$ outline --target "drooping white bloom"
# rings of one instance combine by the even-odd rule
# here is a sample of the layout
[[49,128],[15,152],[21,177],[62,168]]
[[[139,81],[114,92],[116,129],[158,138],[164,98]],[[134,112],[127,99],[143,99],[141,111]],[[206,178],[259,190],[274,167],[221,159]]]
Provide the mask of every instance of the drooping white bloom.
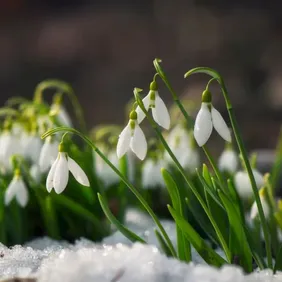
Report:
[[[98,176],[102,181],[106,187],[108,187],[114,184],[119,182],[120,180],[119,176],[113,171],[111,167],[110,168],[101,157],[96,154],[95,157],[95,162],[96,172]],[[119,165],[119,161],[115,152],[109,152],[111,153],[107,154],[107,158],[112,162],[114,166],[118,167]],[[95,154],[94,150],[93,153],[94,154]]]
[[[245,171],[239,171],[235,174],[234,179],[234,183],[237,191],[239,195],[242,199],[248,199],[252,197],[253,193],[253,192],[250,180],[247,172]],[[262,174],[255,169],[253,169],[253,173],[258,190],[259,189],[264,185],[264,179]]]
[[130,115],[130,119],[128,124],[127,125],[123,130],[119,136],[119,137],[117,145],[117,155],[119,159],[127,153],[130,149],[135,153],[138,158],[142,160],[145,158],[147,151],[147,142],[145,136],[138,123],[137,122],[137,114],[134,110]]
[[211,103],[202,102],[201,108],[197,115],[195,122],[194,131],[194,136],[199,146],[202,147],[207,142],[211,135],[214,126],[215,129],[222,138],[228,142],[231,142],[231,136],[230,131],[228,127],[220,113],[213,107]]
[[4,131],[0,136],[0,162],[6,170],[10,171],[12,168],[12,166],[10,162],[10,159],[12,155],[21,154],[22,152],[22,148],[21,144],[20,139],[9,131]]
[[40,137],[40,136],[35,133],[31,133],[33,134],[26,134],[22,136],[21,140],[23,150],[23,154],[26,158],[30,159],[33,163],[37,163],[39,158],[42,147],[42,141]]
[[222,153],[219,158],[218,165],[220,170],[225,171],[226,171],[232,174],[235,173],[238,166],[238,157],[236,152],[230,148],[226,148]]
[[163,187],[164,185],[164,181],[162,176],[161,171],[162,168],[166,167],[166,164],[164,160],[160,159],[157,160],[149,159],[144,162],[144,164],[142,170],[142,187],[145,189],[159,187]]
[[33,164],[30,169],[30,174],[34,181],[34,182],[38,184],[39,183],[40,183],[42,176],[42,172],[37,164]]
[[50,167],[54,162],[56,159],[58,154],[58,150],[59,142],[55,140],[53,140],[51,136],[48,136],[45,140],[45,141],[42,147],[39,158],[39,167],[42,173],[45,173]]
[[[157,124],[158,124],[165,129],[169,130],[170,124],[170,116],[167,108],[165,104],[162,99],[161,99],[157,90],[157,85],[155,81],[153,81],[150,86],[150,90],[146,97],[142,99],[145,108],[147,111],[151,108],[153,117]],[[139,124],[142,122],[145,117],[145,115],[141,108],[138,106],[136,109],[137,114],[138,118],[137,119]]]
[[231,136],[230,131],[220,113],[213,107],[212,102],[212,95],[207,88],[202,95],[202,101],[201,108],[196,117],[194,128],[194,136],[197,142],[200,147],[204,146],[210,137],[213,129],[214,128],[222,138],[228,142],[231,142]]
[[4,198],[5,205],[9,205],[13,198],[17,198],[16,199],[18,203],[21,207],[25,207],[27,205],[29,196],[28,193],[28,191],[24,182],[19,172],[16,172],[11,182],[7,188],[7,189],[5,192],[5,200]]
[[[176,125],[173,129],[169,134],[167,138],[167,142],[170,148],[183,168],[184,168],[194,174],[196,168],[200,166],[200,156],[193,143],[192,136],[183,125]],[[169,163],[173,163],[173,161],[169,155],[166,150],[165,154],[165,158]]]
[[[259,194],[262,206],[265,217],[268,218],[270,214],[270,208],[265,195],[265,191],[264,188],[259,191]],[[250,213],[250,219],[253,220],[257,217],[259,213],[258,212],[258,208],[256,203],[255,200],[251,208]]]
[[46,183],[46,187],[48,192],[52,192],[51,191],[53,187],[55,191],[58,194],[62,193],[65,189],[67,185],[69,178],[69,171],[70,171],[76,180],[78,182],[82,185],[86,186],[90,186],[89,180],[88,179],[86,175],[79,165],[70,157],[68,155],[66,152],[61,152],[61,150],[58,154],[57,158],[51,167],[51,168],[47,177]]

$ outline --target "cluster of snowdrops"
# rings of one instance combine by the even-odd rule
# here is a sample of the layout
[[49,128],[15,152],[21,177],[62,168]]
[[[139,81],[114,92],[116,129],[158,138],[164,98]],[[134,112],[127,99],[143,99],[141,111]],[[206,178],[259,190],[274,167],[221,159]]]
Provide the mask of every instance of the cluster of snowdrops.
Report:
[[[202,67],[190,70],[185,75],[185,79],[196,73],[203,73],[211,77],[201,94],[202,103],[194,118],[188,113],[185,106],[174,90],[161,66],[161,60],[155,59],[154,64],[156,72],[145,96],[140,88],[134,88],[134,102],[130,104],[129,118],[124,129],[114,125],[98,126],[87,134],[81,107],[71,87],[66,83],[56,80],[47,80],[37,85],[32,102],[20,97],[11,98],[0,111],[4,119],[0,140],[0,158],[2,187],[1,196],[3,203],[0,213],[1,241],[11,243],[24,241],[38,226],[51,237],[73,239],[77,236],[85,236],[95,240],[102,238],[111,232],[110,223],[132,241],[147,242],[123,224],[126,207],[133,205],[149,213],[156,225],[156,235],[165,254],[187,262],[191,261],[191,247],[195,248],[207,263],[217,267],[230,262],[242,266],[247,273],[257,268],[281,269],[282,261],[282,202],[275,195],[281,163],[281,155],[279,146],[272,172],[263,175],[256,169],[256,157],[248,155],[241,137],[228,93],[222,77],[214,70]],[[164,208],[176,224],[177,246],[173,245],[163,226],[155,209],[156,193],[165,199]],[[212,103],[211,83],[217,84],[225,101],[230,120],[226,122]],[[224,149],[217,161],[207,149],[208,140],[214,130],[223,139]],[[161,97],[168,94],[158,92],[160,82],[165,84],[174,101],[174,107],[183,117],[176,119]],[[65,96],[70,99],[78,124],[73,128],[72,122],[63,104]],[[48,88],[54,89],[53,101],[50,106],[44,99]],[[30,227],[25,227],[32,221],[31,214],[40,211],[40,220]],[[142,127],[144,120],[150,125],[151,132],[144,134]],[[206,156],[207,164],[202,163],[202,153]],[[221,249],[225,256],[219,255],[216,249]]]

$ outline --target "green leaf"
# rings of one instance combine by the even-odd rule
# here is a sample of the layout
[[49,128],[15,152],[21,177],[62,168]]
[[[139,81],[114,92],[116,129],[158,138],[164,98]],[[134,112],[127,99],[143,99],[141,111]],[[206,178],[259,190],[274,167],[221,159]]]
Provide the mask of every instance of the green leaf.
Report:
[[98,198],[101,206],[106,216],[111,223],[115,225],[118,230],[126,237],[133,242],[137,242],[146,243],[146,241],[133,232],[131,231],[118,221],[114,215],[111,212],[106,201],[101,194],[98,193]]
[[62,206],[67,209],[83,218],[84,219],[92,223],[95,227],[95,229],[97,233],[106,235],[107,233],[102,226],[100,220],[91,212],[75,201],[61,194],[57,195],[58,194],[53,193],[52,198],[54,202],[58,205]]
[[[203,186],[205,190],[210,196],[217,204],[217,205],[223,209],[222,211],[224,211],[224,208],[217,195],[216,190],[214,190],[213,186],[209,186],[211,185],[202,177],[198,171],[196,169],[198,177]],[[209,180],[211,181],[210,183],[212,184],[212,179]],[[209,206],[209,201],[208,204]]]
[[196,250],[200,255],[208,264],[219,267],[227,263],[227,262],[210,247],[207,244],[199,235],[189,223],[171,207],[168,204],[168,208],[176,223],[181,229],[187,238]]
[[154,231],[157,239],[160,245],[160,246],[164,253],[165,254],[169,257],[173,257],[172,256],[171,252],[165,241],[160,233],[156,228]]
[[282,211],[278,211],[274,213],[274,216],[278,225],[279,225],[280,229],[282,229]]
[[252,255],[251,251],[240,216],[237,209],[234,205],[224,193],[219,190],[218,192],[223,204],[224,204],[229,219],[230,231],[230,237],[229,246],[234,258],[235,257],[238,257],[241,266],[248,272],[252,272]]
[[213,184],[212,183],[211,177],[210,173],[206,164],[203,164],[202,175],[205,181],[209,187],[212,187]]
[[282,271],[282,244],[281,244],[278,251],[276,258],[276,260],[273,271],[274,273],[275,274],[277,270]]
[[[164,168],[163,167],[161,171],[165,183],[169,193],[172,203],[173,208],[182,216],[183,216],[183,212],[182,201],[181,199],[179,190],[176,183],[173,178],[171,174]],[[178,255],[179,259],[187,262],[191,261],[191,247],[189,243],[186,239],[183,233],[180,228],[176,226],[177,237],[177,241]]]
[[55,239],[60,239],[60,235],[57,219],[56,213],[53,205],[51,196],[47,196],[43,201],[43,203],[44,207],[42,212],[44,212],[45,225],[49,236]]

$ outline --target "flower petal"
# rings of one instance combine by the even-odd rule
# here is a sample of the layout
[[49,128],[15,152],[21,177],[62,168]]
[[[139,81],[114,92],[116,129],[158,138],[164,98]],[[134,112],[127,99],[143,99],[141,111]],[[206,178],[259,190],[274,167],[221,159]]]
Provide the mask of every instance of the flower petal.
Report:
[[43,171],[43,173],[47,171],[51,165],[50,158],[49,160],[50,154],[50,152],[52,148],[52,145],[50,140],[46,140],[43,145],[40,153],[39,160],[39,166],[42,173]]
[[170,126],[170,118],[168,110],[165,104],[161,98],[159,96],[157,92],[156,92],[155,108],[152,108],[152,114],[154,119],[159,125],[168,130]]
[[143,132],[138,124],[135,124],[134,134],[131,139],[130,142],[130,147],[137,157],[142,160],[145,158],[147,151],[147,142],[145,136]]
[[19,179],[17,185],[16,197],[17,201],[21,207],[25,207],[27,205],[29,196],[28,193],[26,186],[22,179]]
[[55,161],[51,167],[51,168],[48,174],[46,181],[46,187],[48,192],[52,192],[51,191],[54,186],[53,182],[54,178],[54,176],[56,169],[59,159],[59,154],[57,158]]
[[213,127],[212,123],[212,119],[210,111],[208,107],[208,103],[203,102],[201,106],[201,108],[197,115],[195,122],[194,131],[194,136],[196,141],[200,147],[204,145],[208,140],[212,132]]
[[17,180],[18,179],[14,178],[13,179],[8,186],[5,192],[5,197],[4,201],[6,206],[10,204],[10,203],[14,197],[17,191]]
[[229,142],[231,142],[231,136],[230,131],[228,127],[220,113],[213,107],[212,108],[211,112],[213,125],[215,129],[221,137],[225,140]]
[[128,124],[123,130],[119,136],[118,142],[117,145],[117,155],[119,159],[129,150],[131,135],[131,131],[129,123]]
[[238,166],[238,157],[235,151],[228,149],[229,150],[224,150],[220,157],[219,158],[218,165],[220,170],[229,172],[230,174],[235,173]]
[[59,158],[54,175],[53,183],[54,185],[54,189],[58,195],[59,194],[62,193],[65,189],[67,185],[69,177],[69,171],[67,157],[65,152],[60,152],[59,154]]
[[[143,120],[145,118],[145,114],[141,108],[139,107],[141,106],[137,106],[136,110],[135,110],[137,114],[137,121],[139,125]],[[150,100],[150,93],[145,97],[144,97],[142,101],[146,110],[148,111],[149,110]]]
[[235,174],[234,179],[234,183],[239,196],[243,199],[249,199],[252,197],[253,193],[251,184],[248,174],[244,171],[239,171]]
[[90,184],[88,178],[85,173],[81,168],[73,159],[68,156],[68,167],[70,171],[73,175],[76,180],[81,184],[85,186],[90,186]]

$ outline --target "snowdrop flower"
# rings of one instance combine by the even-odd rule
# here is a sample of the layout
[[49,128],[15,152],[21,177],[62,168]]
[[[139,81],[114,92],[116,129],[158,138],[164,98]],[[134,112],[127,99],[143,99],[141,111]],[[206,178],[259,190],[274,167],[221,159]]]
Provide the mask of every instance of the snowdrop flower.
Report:
[[[266,198],[265,192],[266,194],[265,188],[262,188],[259,192],[259,194],[261,202],[263,209],[264,214],[266,218],[269,218],[270,212],[270,208]],[[254,202],[251,208],[250,215],[250,219],[253,220],[257,217],[259,213],[258,212],[258,208],[256,202]]]
[[4,198],[5,205],[9,205],[13,198],[17,198],[16,199],[18,203],[21,207],[25,207],[27,205],[28,199],[29,198],[28,191],[24,182],[21,176],[21,174],[19,170],[16,170],[13,178],[6,191],[5,192],[5,200]]
[[31,134],[26,134],[23,136],[22,137],[22,142],[23,154],[26,158],[30,159],[33,163],[37,163],[39,158],[42,147],[42,141],[39,135],[38,136],[35,132]]
[[0,162],[3,166],[5,168],[9,171],[12,170],[12,166],[10,162],[11,155],[20,154],[22,153],[22,149],[20,139],[16,136],[10,131],[9,130],[5,130],[0,136]]
[[[150,85],[150,90],[147,96],[142,100],[145,108],[148,111],[151,107],[153,117],[157,124],[158,124],[165,129],[169,130],[170,124],[170,118],[168,110],[165,104],[158,94],[158,89],[156,81],[153,81]],[[136,109],[137,114],[138,118],[137,119],[139,124],[142,122],[145,117],[145,114],[139,106]]]
[[118,142],[117,145],[117,155],[119,159],[125,155],[129,150],[130,149],[135,153],[138,158],[142,160],[145,158],[147,151],[147,142],[144,134],[139,125],[137,121],[138,116],[136,111],[132,111],[130,114],[130,118],[129,122],[125,128],[123,130],[119,136]]
[[231,174],[235,173],[238,166],[238,157],[236,152],[231,148],[227,147],[222,153],[219,158],[218,164],[220,170],[229,172]]
[[42,174],[40,173],[42,173],[38,165],[37,164],[33,164],[30,169],[30,174],[34,181],[34,182],[38,184],[39,183],[40,183],[42,176]]
[[[234,183],[237,191],[239,195],[242,199],[248,199],[252,197],[253,193],[253,192],[250,180],[247,172],[245,171],[239,171],[235,174],[234,179]],[[256,184],[259,190],[264,184],[264,179],[262,174],[255,169],[253,169],[253,173],[255,180]]]
[[51,167],[51,168],[47,177],[46,184],[47,191],[50,193],[53,187],[55,191],[58,194],[62,193],[65,189],[67,185],[69,178],[69,171],[71,172],[78,183],[85,186],[90,186],[89,180],[84,172],[78,164],[65,152],[63,144],[60,144],[59,148],[59,152],[57,158]]
[[[119,183],[120,179],[118,175],[110,168],[100,156],[96,155],[94,151],[93,151],[95,162],[96,172],[98,176],[102,181],[106,187],[108,187],[116,183]],[[107,158],[113,163],[115,167],[118,167],[119,165],[119,161],[115,152],[111,152],[107,154]]]
[[45,140],[45,141],[42,147],[39,158],[39,167],[42,173],[45,173],[50,167],[53,164],[57,157],[58,151],[59,142],[55,140],[53,140],[51,136],[48,136]]
[[[194,145],[194,141],[193,137],[189,131],[182,125],[176,125],[173,129],[169,134],[167,138],[167,142],[170,148],[178,160],[182,167],[183,167],[192,173],[196,171],[195,170],[200,164],[200,156]],[[165,159],[170,163],[174,163],[166,150],[165,155]]]
[[228,142],[231,142],[231,136],[230,131],[221,115],[213,106],[211,102],[212,98],[211,94],[208,90],[204,90],[202,97],[202,103],[201,108],[197,115],[195,122],[194,131],[194,135],[197,142],[200,147],[204,146],[210,137],[212,132],[214,126],[215,129],[222,138]]
[[157,160],[149,159],[144,162],[144,164],[142,170],[142,186],[144,189],[151,188],[159,187],[159,186],[163,187],[164,185],[164,181],[161,173],[161,169],[167,166],[164,160],[160,159]]

